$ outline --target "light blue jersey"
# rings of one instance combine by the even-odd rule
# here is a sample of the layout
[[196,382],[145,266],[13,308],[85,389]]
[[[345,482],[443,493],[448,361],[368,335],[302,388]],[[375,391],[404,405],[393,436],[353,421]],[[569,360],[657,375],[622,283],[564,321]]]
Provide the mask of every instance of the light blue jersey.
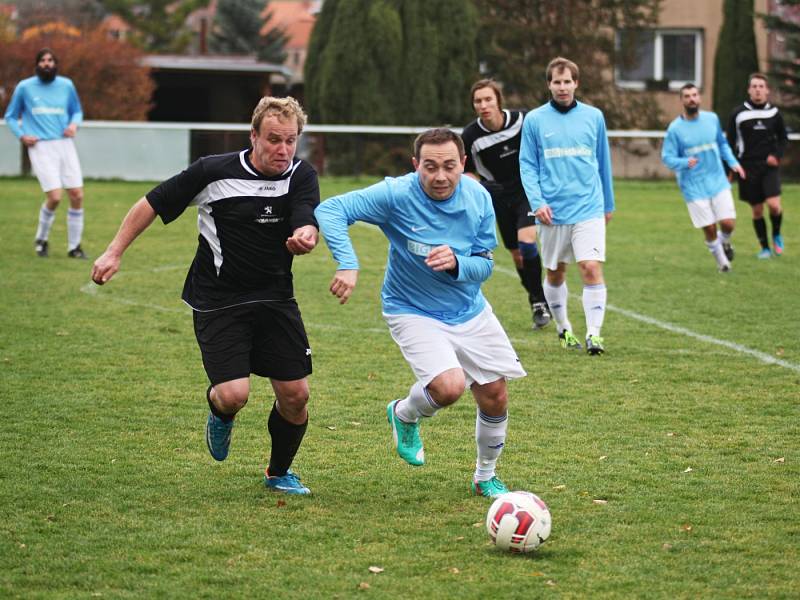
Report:
[[[723,133],[717,114],[707,111],[700,111],[695,119],[687,119],[682,116],[677,117],[668,127],[662,150],[662,161],[670,169],[675,171],[678,184],[686,202],[712,198],[722,191],[731,187],[723,169],[722,159],[731,167],[739,165]],[[689,169],[688,162],[691,157],[697,158],[698,162],[693,168]]]
[[80,125],[83,119],[82,108],[75,87],[69,78],[58,76],[51,82],[47,83],[42,82],[37,75],[21,81],[16,87],[4,117],[9,128],[18,139],[23,135],[32,135],[41,140],[54,140],[64,138],[63,132],[72,123]]
[[[433,200],[423,191],[417,172],[396,178],[387,177],[383,182],[329,199],[318,206],[314,213],[327,244],[340,269],[358,269],[359,265],[347,230],[356,220],[378,225],[389,240],[388,262],[381,294],[384,313],[422,315],[449,324],[463,323],[478,315],[487,303],[479,287],[491,274],[493,266],[491,251],[496,247],[495,218],[490,196],[482,185],[463,175],[452,196],[442,201]],[[433,247],[448,244],[456,256],[458,264],[458,275],[434,271],[423,262]]]
[[601,217],[614,210],[611,161],[605,122],[601,111],[578,101],[573,108],[566,112],[559,111],[549,103],[528,113],[523,124],[520,157],[520,174],[531,208],[534,212],[543,205],[549,205],[553,214],[553,224],[574,224]]

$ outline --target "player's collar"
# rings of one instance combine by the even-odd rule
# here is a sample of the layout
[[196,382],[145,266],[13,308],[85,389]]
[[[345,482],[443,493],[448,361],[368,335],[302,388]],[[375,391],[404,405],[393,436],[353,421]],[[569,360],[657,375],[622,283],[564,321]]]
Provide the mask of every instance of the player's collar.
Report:
[[550,102],[551,106],[560,113],[565,114],[567,113],[577,106],[577,99],[573,99],[572,103],[566,107],[561,105],[557,102],[551,98]]

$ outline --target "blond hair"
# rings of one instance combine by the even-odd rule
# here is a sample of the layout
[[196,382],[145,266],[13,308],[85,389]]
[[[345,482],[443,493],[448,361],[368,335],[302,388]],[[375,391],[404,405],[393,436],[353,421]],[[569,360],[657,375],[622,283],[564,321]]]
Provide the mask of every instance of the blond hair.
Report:
[[252,115],[251,124],[252,129],[256,132],[260,132],[260,126],[265,116],[276,116],[281,120],[296,119],[298,130],[298,134],[301,133],[307,122],[307,116],[298,101],[292,97],[278,98],[277,97],[265,96],[259,102],[255,108]]
[[554,72],[561,72],[565,70],[569,70],[573,80],[578,82],[579,78],[579,67],[572,61],[563,57],[557,57],[550,61],[546,68],[546,78],[548,83],[551,83]]

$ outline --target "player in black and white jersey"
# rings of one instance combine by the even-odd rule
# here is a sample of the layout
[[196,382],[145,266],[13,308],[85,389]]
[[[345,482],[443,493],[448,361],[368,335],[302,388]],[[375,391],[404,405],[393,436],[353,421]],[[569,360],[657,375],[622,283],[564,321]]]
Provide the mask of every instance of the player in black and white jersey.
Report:
[[490,79],[483,79],[474,83],[471,89],[471,101],[478,118],[463,129],[462,135],[466,152],[465,173],[482,182],[491,195],[497,223],[504,245],[511,253],[522,284],[527,291],[535,329],[546,326],[551,318],[542,287],[542,272],[536,237],[535,221],[521,182],[519,170],[519,152],[524,111],[503,110],[503,95],[497,83]]
[[730,117],[727,129],[727,138],[746,173],[746,179],[739,179],[739,197],[751,205],[754,228],[761,247],[758,257],[764,259],[771,257],[764,213],[764,202],[768,206],[772,229],[773,250],[778,257],[783,253],[784,247],[781,231],[782,211],[780,194],[781,190],[779,167],[788,139],[783,119],[779,109],[769,102],[769,89],[766,76],[760,73],[755,73],[749,76],[748,100],[734,109]]
[[206,394],[210,410],[206,427],[206,441],[212,457],[220,462],[227,457],[235,415],[248,402],[251,373],[270,379],[276,398],[267,424],[272,441],[271,456],[264,480],[267,488],[292,494],[310,493],[290,467],[307,428],[308,376],[312,370],[310,347],[294,295],[291,270],[293,257],[311,252],[318,242],[318,227],[313,213],[320,200],[316,171],[307,162],[294,158],[298,138],[306,122],[306,115],[295,99],[264,97],[254,110],[250,137],[252,148],[243,151],[201,158],[179,174],[159,184],[132,207],[105,253],[93,265],[92,280],[102,286],[119,270],[122,253],[159,216],[166,225],[181,215],[188,206],[198,206],[198,248],[185,282],[182,298],[193,310],[195,332],[210,385]]

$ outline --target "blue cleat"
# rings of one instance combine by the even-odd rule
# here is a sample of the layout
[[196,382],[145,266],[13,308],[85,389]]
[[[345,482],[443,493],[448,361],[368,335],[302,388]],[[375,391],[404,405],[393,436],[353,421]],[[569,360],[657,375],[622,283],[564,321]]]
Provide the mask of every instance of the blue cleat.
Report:
[[782,256],[784,249],[784,245],[782,235],[778,233],[778,235],[773,236],[773,244],[774,252],[776,256]]
[[769,248],[762,248],[757,255],[757,258],[761,260],[768,259],[772,258],[771,257],[771,252]]
[[307,495],[311,494],[310,489],[304,486],[301,482],[299,476],[289,469],[284,476],[270,476],[268,469],[265,473],[264,480],[265,487],[269,490],[294,495]]
[[396,415],[395,406],[399,400],[394,400],[387,405],[387,419],[392,429],[393,439],[398,455],[409,464],[413,466],[420,466],[424,464],[424,448],[419,433],[420,427],[419,423],[407,423],[403,421]]
[[493,500],[504,494],[508,493],[509,491],[506,485],[498,478],[495,476],[487,481],[479,481],[473,480],[471,487],[472,494],[489,498]]
[[206,427],[206,440],[209,451],[212,457],[218,461],[222,461],[226,459],[229,451],[234,423],[233,419],[226,422],[209,411]]

